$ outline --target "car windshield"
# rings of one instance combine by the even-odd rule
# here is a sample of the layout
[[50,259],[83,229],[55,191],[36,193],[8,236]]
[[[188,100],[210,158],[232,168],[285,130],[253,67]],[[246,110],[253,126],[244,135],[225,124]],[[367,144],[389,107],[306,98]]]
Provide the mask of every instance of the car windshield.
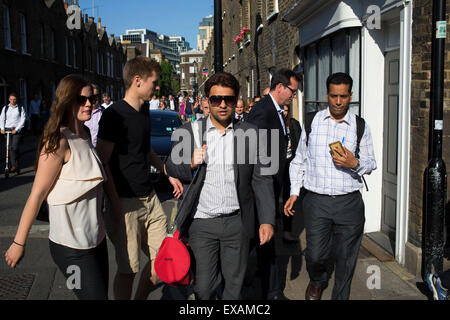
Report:
[[150,114],[151,120],[151,136],[171,136],[174,130],[179,127],[181,123],[178,117],[173,115],[163,114]]

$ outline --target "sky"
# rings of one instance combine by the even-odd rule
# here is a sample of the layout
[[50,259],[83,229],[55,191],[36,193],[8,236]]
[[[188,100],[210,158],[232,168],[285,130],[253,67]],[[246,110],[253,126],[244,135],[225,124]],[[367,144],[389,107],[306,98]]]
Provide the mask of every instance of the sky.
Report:
[[117,36],[124,34],[127,29],[132,29],[145,28],[164,35],[177,35],[184,36],[189,43],[192,49],[196,49],[197,45],[196,40],[199,24],[206,15],[213,14],[214,8],[214,0],[79,0],[80,8],[86,13],[92,16],[92,7],[95,6],[95,21],[99,16],[102,22],[102,26],[106,26],[107,35],[113,34]]

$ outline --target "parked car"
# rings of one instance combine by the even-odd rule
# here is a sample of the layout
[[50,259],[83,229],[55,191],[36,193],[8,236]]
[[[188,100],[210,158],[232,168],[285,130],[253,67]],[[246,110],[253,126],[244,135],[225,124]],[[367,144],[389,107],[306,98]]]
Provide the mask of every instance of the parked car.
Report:
[[[182,122],[177,113],[173,111],[159,110],[150,110],[151,132],[151,147],[161,160],[165,162],[171,151],[173,143],[171,140],[171,135],[178,127],[182,125]],[[151,166],[150,169],[151,176],[154,183],[161,181],[163,177],[162,173],[158,171],[155,167]]]

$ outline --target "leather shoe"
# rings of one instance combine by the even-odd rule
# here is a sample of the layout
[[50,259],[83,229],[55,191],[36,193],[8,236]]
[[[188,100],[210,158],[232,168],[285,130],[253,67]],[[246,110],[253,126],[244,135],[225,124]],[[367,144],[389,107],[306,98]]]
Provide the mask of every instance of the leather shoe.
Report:
[[321,300],[322,288],[319,286],[315,286],[310,282],[306,290],[305,296],[305,300]]
[[281,292],[273,296],[269,299],[267,300],[290,300]]
[[14,166],[10,168],[10,172],[12,173],[16,172],[17,169],[16,166]]

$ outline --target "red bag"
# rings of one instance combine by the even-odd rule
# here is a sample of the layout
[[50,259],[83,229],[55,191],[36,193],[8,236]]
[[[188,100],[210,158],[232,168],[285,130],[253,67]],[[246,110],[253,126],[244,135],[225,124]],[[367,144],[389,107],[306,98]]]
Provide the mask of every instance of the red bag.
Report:
[[193,279],[191,269],[191,255],[189,245],[181,240],[179,237],[179,231],[177,231],[171,236],[167,236],[163,241],[157,253],[155,260],[155,268],[156,274],[160,280],[168,284],[168,285],[176,287],[189,285]]

